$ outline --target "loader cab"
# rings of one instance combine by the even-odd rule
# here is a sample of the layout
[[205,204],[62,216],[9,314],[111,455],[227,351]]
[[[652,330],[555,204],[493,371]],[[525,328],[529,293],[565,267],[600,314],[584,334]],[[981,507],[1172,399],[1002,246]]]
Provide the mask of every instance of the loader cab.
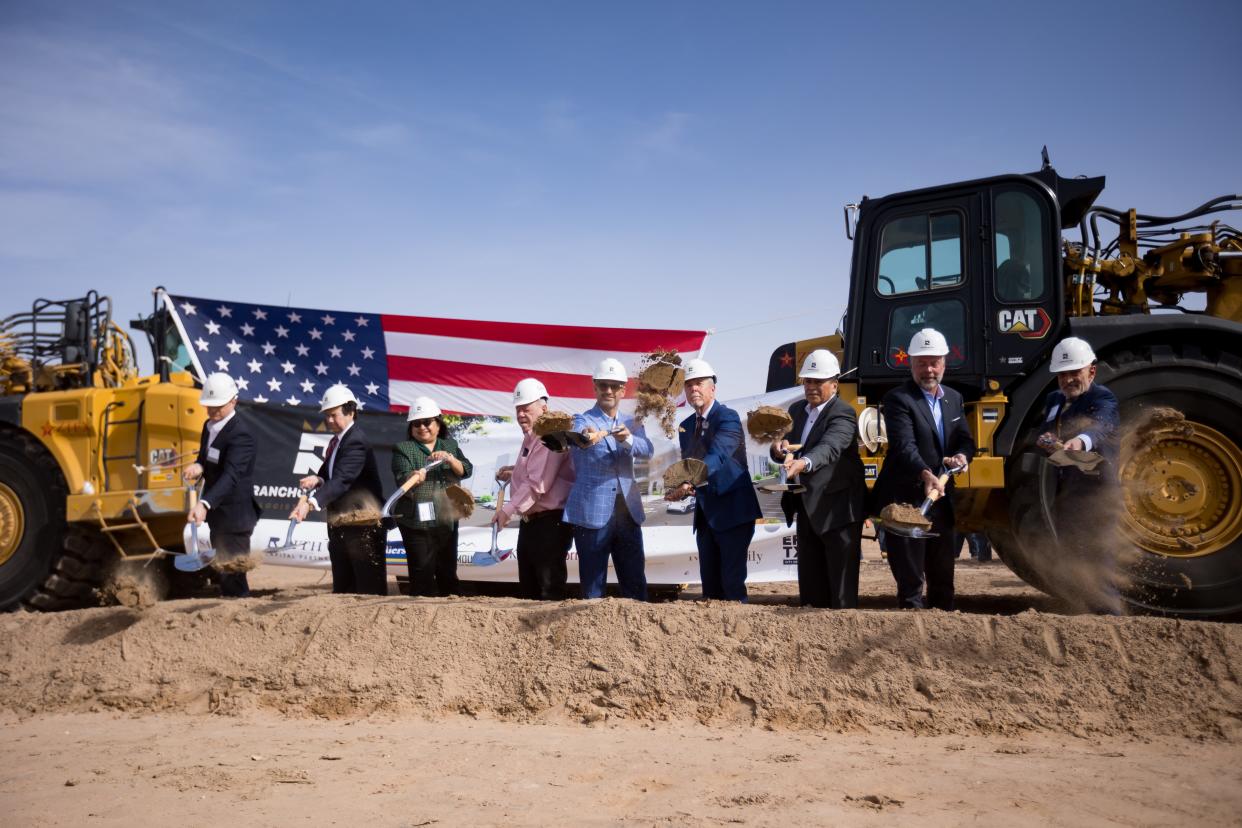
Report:
[[861,392],[875,398],[910,377],[909,341],[915,332],[929,326],[944,334],[951,350],[946,359],[946,380],[971,398],[995,379],[1001,390],[1037,367],[1064,324],[1060,245],[1061,219],[1056,193],[1041,178],[1031,175],[1011,175],[893,195],[861,203],[855,237],[847,334],[846,369],[856,368]]

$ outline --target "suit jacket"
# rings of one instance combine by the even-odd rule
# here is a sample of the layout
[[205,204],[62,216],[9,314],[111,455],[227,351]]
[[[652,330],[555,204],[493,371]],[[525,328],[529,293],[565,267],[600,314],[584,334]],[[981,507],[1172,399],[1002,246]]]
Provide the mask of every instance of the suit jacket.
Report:
[[[965,455],[968,461],[974,458],[975,442],[964,415],[964,402],[960,393],[942,384],[944,395],[940,402],[945,436],[943,446],[936,430],[930,408],[920,387],[911,379],[886,394],[881,403],[887,428],[888,448],[873,493],[873,513],[892,503],[921,504],[925,498],[921,472],[926,468],[938,475],[941,471],[942,459],[960,453]],[[934,508],[952,516],[951,499],[946,496]],[[946,491],[954,487],[951,477]]]
[[338,510],[355,509],[364,501],[374,497],[376,508],[384,502],[382,482],[378,472],[375,456],[360,425],[356,421],[338,442],[334,452],[333,473],[329,477],[329,463],[326,459],[317,474],[324,482],[314,494],[314,498],[319,507],[325,509],[330,522]]
[[762,514],[747,467],[745,438],[738,413],[716,401],[709,410],[701,438],[696,438],[698,414],[693,414],[682,422],[679,439],[682,457],[702,459],[707,466],[707,481],[695,490],[696,499],[694,525],[696,531],[703,522],[712,529],[722,531],[757,520]]
[[[584,528],[603,528],[611,519],[618,491],[622,494],[634,522],[641,524],[645,518],[633,468],[635,459],[651,458],[654,450],[642,426],[630,415],[619,413],[617,422],[626,426],[632,435],[630,445],[619,444],[615,437],[607,436],[593,446],[583,449],[573,448],[576,477],[564,510],[564,521]],[[608,431],[615,423],[596,406],[582,414],[574,415],[573,430],[581,430],[587,426]]]
[[1058,478],[1063,482],[1104,482],[1115,478],[1119,453],[1118,431],[1120,424],[1119,404],[1114,394],[1105,386],[1094,383],[1074,401],[1067,402],[1065,395],[1058,389],[1047,395],[1043,412],[1031,435],[1032,442],[1045,432],[1052,432],[1063,442],[1083,434],[1091,441],[1091,451],[1099,452],[1108,462],[1098,470],[1100,475],[1088,477],[1075,467],[1058,468]]
[[248,533],[252,531],[262,510],[254,497],[254,471],[257,447],[257,441],[243,413],[237,410],[217,435],[209,452],[208,447],[208,425],[203,427],[197,461],[203,468],[204,489],[201,498],[208,503],[207,525],[216,533]]
[[[790,525],[800,504],[810,520],[812,529],[820,533],[864,520],[866,487],[863,468],[857,445],[857,417],[852,407],[838,396],[827,403],[812,427],[804,444],[795,453],[796,458],[808,458],[813,466],[796,480],[807,488],[803,493],[784,493],[781,500],[782,509]],[[799,400],[788,408],[794,424],[787,439],[797,443],[807,422],[809,402]]]

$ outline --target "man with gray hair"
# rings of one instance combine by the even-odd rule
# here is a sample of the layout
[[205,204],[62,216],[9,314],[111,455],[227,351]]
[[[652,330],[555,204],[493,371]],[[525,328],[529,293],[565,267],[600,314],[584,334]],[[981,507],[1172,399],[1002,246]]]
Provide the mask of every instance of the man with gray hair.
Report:
[[552,452],[533,431],[534,422],[548,410],[548,392],[541,381],[528,377],[517,384],[514,391],[515,418],[524,436],[516,463],[497,470],[497,480],[510,482],[510,496],[497,510],[492,522],[502,529],[516,516],[521,518],[517,546],[520,591],[523,597],[535,600],[560,600],[564,598],[567,579],[566,557],[573,540],[573,527],[563,521],[564,506],[574,482],[574,468],[570,452]]
[[874,490],[873,514],[892,503],[918,504],[935,492],[939,498],[928,512],[936,538],[909,538],[891,531],[887,533],[888,560],[896,582],[899,608],[932,608],[952,611],[954,598],[954,512],[948,492],[953,482],[941,483],[939,477],[948,469],[965,468],[975,453],[975,442],[964,415],[964,402],[960,393],[941,384],[950,347],[942,333],[927,327],[915,333],[909,345],[912,378],[883,396],[882,409],[887,426],[888,448]]

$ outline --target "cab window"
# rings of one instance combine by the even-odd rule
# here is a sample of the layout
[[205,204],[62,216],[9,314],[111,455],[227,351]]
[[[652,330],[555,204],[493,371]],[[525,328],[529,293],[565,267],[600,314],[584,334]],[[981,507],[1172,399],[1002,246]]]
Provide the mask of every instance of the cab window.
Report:
[[1042,212],[1037,202],[1028,193],[1013,191],[997,194],[994,204],[996,296],[1003,302],[1023,302],[1037,300],[1043,297],[1047,288],[1044,255],[1044,238]]
[[924,328],[934,328],[946,337],[950,351],[946,358],[946,368],[952,368],[962,366],[966,360],[965,312],[963,303],[954,299],[915,305],[910,305],[894,308],[890,315],[887,361],[888,368],[907,370],[911,367],[907,349],[915,333]]
[[895,295],[954,286],[962,282],[962,217],[956,212],[922,214],[892,219],[883,227],[876,290],[880,295]]

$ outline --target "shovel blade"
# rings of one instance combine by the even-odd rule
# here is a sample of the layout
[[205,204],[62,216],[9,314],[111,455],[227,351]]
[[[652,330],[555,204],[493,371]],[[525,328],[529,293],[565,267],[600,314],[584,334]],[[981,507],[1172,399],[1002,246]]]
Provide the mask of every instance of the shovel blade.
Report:
[[477,566],[490,566],[500,563],[505,560],[512,554],[512,550],[493,549],[486,552],[479,552],[473,553],[471,560],[472,565]]
[[888,533],[915,539],[932,538],[939,537],[939,534],[917,527],[888,523],[882,525],[883,530]]

